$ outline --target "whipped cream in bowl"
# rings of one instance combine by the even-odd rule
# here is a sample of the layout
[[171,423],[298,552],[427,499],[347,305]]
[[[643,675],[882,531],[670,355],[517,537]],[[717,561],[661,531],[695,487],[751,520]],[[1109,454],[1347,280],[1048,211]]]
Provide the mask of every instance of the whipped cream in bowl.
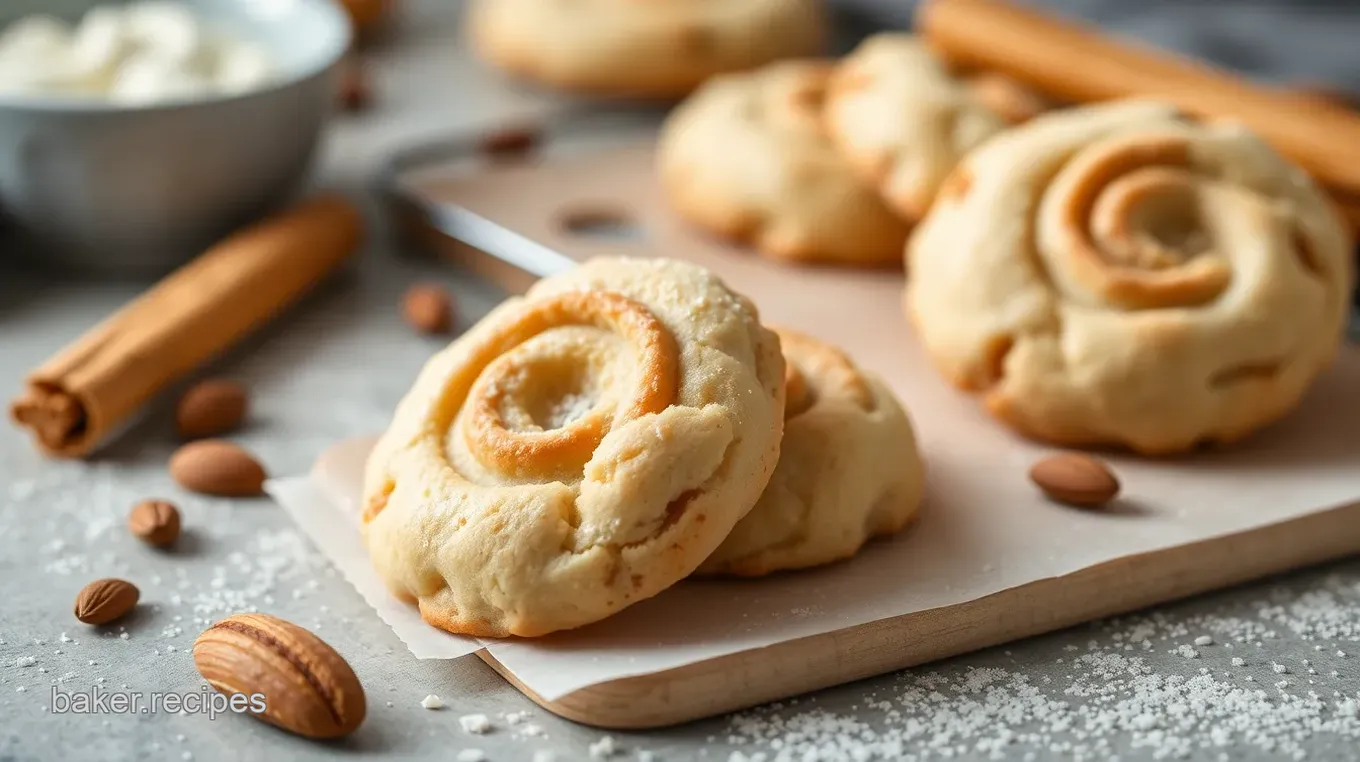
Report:
[[37,97],[102,99],[121,104],[148,104],[245,93],[275,81],[282,73],[269,48],[240,31],[216,25],[188,3],[171,0],[141,0],[133,3],[100,5],[89,9],[74,25],[47,14],[28,15],[0,29],[0,98],[10,95]]
[[164,272],[285,199],[304,179],[334,104],[336,71],[352,40],[349,19],[332,0],[1,0],[0,5],[0,210],[23,236],[18,246],[0,240],[0,259],[16,254],[70,270],[119,274]]

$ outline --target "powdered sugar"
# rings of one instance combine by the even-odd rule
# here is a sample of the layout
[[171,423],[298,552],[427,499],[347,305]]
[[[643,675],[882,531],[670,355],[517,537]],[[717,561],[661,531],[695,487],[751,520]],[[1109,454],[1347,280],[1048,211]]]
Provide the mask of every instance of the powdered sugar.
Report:
[[486,714],[467,714],[459,718],[459,724],[465,732],[475,734],[484,734],[490,732],[493,728],[492,724]]
[[614,737],[606,735],[589,745],[588,750],[589,756],[593,759],[606,759],[611,757],[620,752]]
[[[771,762],[901,760],[912,762],[952,758],[1059,758],[1102,760],[1132,751],[1135,758],[1172,759],[1201,754],[1236,759],[1246,750],[1281,758],[1304,759],[1310,739],[1330,737],[1342,749],[1360,742],[1360,696],[1341,668],[1344,651],[1310,652],[1312,660],[1289,656],[1279,632],[1298,639],[1355,640],[1360,632],[1360,586],[1353,580],[1332,574],[1311,591],[1292,597],[1283,589],[1249,605],[1257,619],[1216,613],[1181,616],[1160,612],[1091,625],[1097,635],[1083,648],[1070,642],[1047,658],[1035,658],[1033,674],[994,652],[958,659],[955,664],[904,673],[893,686],[859,702],[849,714],[807,707],[819,703],[815,697],[731,717],[727,742],[738,749],[731,760]],[[1249,660],[1233,654],[1233,644],[1247,644],[1274,657]],[[1292,676],[1305,671],[1307,680]]]

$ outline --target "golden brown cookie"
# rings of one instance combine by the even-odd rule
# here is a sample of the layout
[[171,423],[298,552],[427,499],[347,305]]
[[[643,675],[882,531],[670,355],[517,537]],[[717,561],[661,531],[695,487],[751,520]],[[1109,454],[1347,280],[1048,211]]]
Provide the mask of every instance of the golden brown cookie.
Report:
[[908,226],[888,209],[872,188],[864,186],[833,147],[822,130],[822,105],[831,68],[826,62],[798,61],[778,63],[753,72],[719,77],[709,82],[671,114],[662,129],[657,158],[662,185],[674,209],[690,223],[725,237],[752,244],[761,254],[780,260],[859,266],[899,266]]
[[[1008,118],[1019,119],[1026,105],[1019,86],[990,76],[971,81],[954,76],[918,37],[903,33],[884,33],[867,39],[836,68],[825,104],[827,132],[835,146],[863,181],[878,189],[889,205],[906,218],[915,221],[926,213],[941,182],[964,154],[1007,126]],[[1005,109],[1006,118],[997,109]]]
[[680,98],[714,75],[757,67],[782,58],[815,55],[822,49],[825,24],[820,0],[536,0],[472,0],[467,21],[473,45],[484,59],[515,75],[551,86],[603,96],[658,98]]
[[822,565],[853,556],[870,539],[899,531],[916,516],[923,494],[924,469],[906,411],[880,380],[862,371],[839,349],[807,336],[777,328],[786,361],[787,395],[784,436],[779,463],[758,503],[700,568],[700,573],[751,576]]
[[948,380],[981,396],[991,413],[1028,436],[1073,445],[1124,445],[1144,453],[1173,453],[1207,442],[1231,442],[1286,414],[1334,356],[1343,335],[1354,271],[1346,232],[1335,210],[1313,180],[1241,127],[1227,124],[1201,125],[1182,120],[1172,107],[1149,102],[1123,102],[1045,115],[987,141],[958,166],[908,246],[907,309],[927,350]]
[[776,335],[760,326],[755,308],[702,267],[665,260],[598,259],[539,282],[522,298],[511,298],[426,364],[368,461],[365,484],[365,539],[375,568],[396,595],[418,603],[424,621],[448,631],[479,636],[535,636],[594,622],[661,591],[693,572],[754,504],[777,462],[784,400],[784,365]]

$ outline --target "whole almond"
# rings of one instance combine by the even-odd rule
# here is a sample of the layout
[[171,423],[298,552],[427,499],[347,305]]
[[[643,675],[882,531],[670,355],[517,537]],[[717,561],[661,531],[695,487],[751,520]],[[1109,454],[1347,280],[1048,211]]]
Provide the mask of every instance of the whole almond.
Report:
[[403,316],[408,324],[418,332],[431,335],[446,334],[451,330],[453,322],[452,307],[452,299],[446,290],[435,284],[420,284],[410,288],[403,297],[402,308]]
[[162,500],[145,500],[134,506],[128,517],[128,527],[133,534],[149,544],[163,548],[173,543],[179,536],[181,525],[179,510],[172,504]]
[[175,418],[177,429],[182,437],[188,439],[216,436],[232,431],[239,427],[248,410],[248,396],[244,387],[233,381],[222,379],[210,379],[197,384],[186,391],[177,404]]
[[350,60],[340,66],[339,91],[338,96],[341,109],[347,112],[358,112],[366,110],[372,103],[372,92],[365,68],[360,62]]
[[204,678],[223,694],[262,695],[266,709],[256,717],[288,731],[312,738],[332,738],[352,732],[363,722],[367,710],[363,688],[351,667],[334,649],[310,632],[284,620],[264,614],[236,614],[211,626],[196,639],[193,649],[194,663]]
[[107,578],[93,581],[85,586],[77,596],[74,607],[74,615],[79,621],[93,625],[103,625],[119,619],[135,607],[139,599],[139,589],[129,582],[119,579]]
[[494,131],[482,137],[479,144],[479,153],[491,159],[505,159],[522,157],[535,149],[541,141],[540,131],[531,127],[514,128],[510,127]]
[[1029,478],[1052,500],[1077,507],[1098,508],[1116,497],[1120,489],[1119,481],[1105,463],[1088,455],[1077,453],[1060,453],[1043,458],[1030,469]]
[[170,459],[169,468],[172,478],[184,488],[203,494],[233,497],[257,496],[261,494],[266,473],[257,460],[240,447],[222,440],[201,440],[181,446]]

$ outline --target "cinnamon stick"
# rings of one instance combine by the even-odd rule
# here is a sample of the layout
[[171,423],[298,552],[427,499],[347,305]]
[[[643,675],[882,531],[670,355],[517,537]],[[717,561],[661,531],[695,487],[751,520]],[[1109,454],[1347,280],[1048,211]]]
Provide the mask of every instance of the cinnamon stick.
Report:
[[10,408],[13,421],[31,430],[41,450],[54,457],[79,457],[88,454],[162,388],[229,347],[287,307],[355,251],[363,236],[361,213],[349,202],[337,196],[322,196],[306,202],[225,239],[165,279],[41,365],[28,376],[25,390]]
[[1149,97],[1169,102],[1189,114],[1204,118],[1230,117],[1238,119],[1308,171],[1324,185],[1345,197],[1360,197],[1360,113],[1321,99],[1307,99],[1251,83],[1241,77],[1183,58],[1108,39],[1088,27],[1056,19],[998,0],[927,0],[918,7],[916,24],[929,43],[954,65],[997,71],[1061,100],[1081,103],[1128,97]]

